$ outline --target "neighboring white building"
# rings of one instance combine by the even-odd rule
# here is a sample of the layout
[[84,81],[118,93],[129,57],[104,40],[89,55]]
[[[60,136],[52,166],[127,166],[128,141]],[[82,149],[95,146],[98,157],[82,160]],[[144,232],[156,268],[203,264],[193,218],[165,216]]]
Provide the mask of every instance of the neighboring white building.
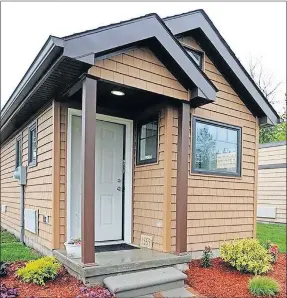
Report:
[[262,144],[259,147],[259,158],[258,162],[259,166],[258,173],[258,191],[257,214],[257,220],[260,221],[278,223],[286,223],[286,151],[286,141],[281,142]]

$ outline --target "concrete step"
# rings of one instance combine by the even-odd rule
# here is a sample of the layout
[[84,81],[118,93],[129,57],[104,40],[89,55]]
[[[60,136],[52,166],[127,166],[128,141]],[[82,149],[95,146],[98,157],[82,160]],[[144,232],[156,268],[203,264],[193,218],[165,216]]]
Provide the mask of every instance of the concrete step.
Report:
[[183,287],[179,288],[178,288],[165,291],[152,294],[144,295],[145,296],[135,297],[138,298],[154,298],[158,297],[167,298],[195,298],[195,295],[193,294],[185,288]]
[[126,297],[136,297],[154,293],[156,292],[165,291],[173,289],[180,288],[184,286],[184,280],[186,279],[186,275],[180,271],[172,267],[166,267],[157,269],[143,271],[115,276],[108,277],[104,279],[104,283],[109,290],[118,298]]

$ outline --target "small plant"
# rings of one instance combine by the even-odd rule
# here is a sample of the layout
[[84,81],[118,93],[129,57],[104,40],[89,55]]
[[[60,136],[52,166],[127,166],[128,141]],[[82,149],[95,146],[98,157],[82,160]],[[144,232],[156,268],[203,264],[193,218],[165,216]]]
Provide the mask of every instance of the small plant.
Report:
[[205,246],[205,249],[204,249],[200,264],[202,265],[200,266],[206,268],[211,266],[211,259],[213,255],[212,251],[210,246]]
[[81,245],[81,239],[79,238],[72,238],[67,242],[68,244]]
[[1,283],[0,286],[0,297],[3,298],[14,298],[18,296],[19,294],[18,295],[18,290],[15,288],[8,288],[5,286],[6,285]]
[[279,250],[278,245],[274,244],[269,240],[266,240],[268,241],[264,244],[263,245],[268,251],[268,252],[270,255],[272,259],[272,261],[271,259],[272,264],[276,263],[276,262],[278,258]]
[[224,261],[228,263],[239,271],[244,272],[248,272],[256,274],[266,273],[271,267],[271,263],[272,259],[267,249],[260,245],[259,240],[246,238],[239,240],[235,240],[231,242],[226,242],[221,245],[220,250],[221,256]]
[[280,287],[276,280],[266,277],[257,276],[255,277],[249,281],[249,285],[248,288],[250,292],[251,293],[256,296],[274,296],[280,292]]
[[86,297],[91,298],[111,298],[113,297],[111,293],[106,289],[102,287],[92,288],[82,287],[80,288],[81,294],[76,297],[77,298],[82,298]]
[[22,281],[27,282],[31,282],[40,285],[45,285],[46,280],[54,280],[57,275],[59,269],[60,269],[61,265],[57,262],[56,261],[54,257],[52,257],[46,256],[48,257],[44,257],[37,260],[28,262],[24,268],[21,268],[17,270],[16,275],[22,279]]

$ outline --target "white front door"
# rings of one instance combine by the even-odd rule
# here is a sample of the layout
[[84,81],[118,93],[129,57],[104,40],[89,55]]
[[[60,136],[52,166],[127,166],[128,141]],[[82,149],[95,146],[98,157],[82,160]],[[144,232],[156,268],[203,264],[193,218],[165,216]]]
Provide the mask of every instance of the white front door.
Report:
[[[96,128],[96,176],[95,191],[96,195],[95,202],[95,241],[100,241],[119,240],[123,239],[123,167],[124,145],[124,125],[98,120],[97,119]],[[80,202],[81,198],[81,117],[73,115],[71,119],[71,137],[70,160],[71,165],[70,178],[70,212],[69,217],[70,226],[69,237],[80,237],[81,233],[80,227],[81,223],[81,206]]]
[[96,210],[95,219],[96,226],[95,231],[95,241],[118,240],[123,239],[123,229],[122,225],[123,215],[123,189],[123,167],[124,125],[97,120],[96,129],[96,202],[95,206]]

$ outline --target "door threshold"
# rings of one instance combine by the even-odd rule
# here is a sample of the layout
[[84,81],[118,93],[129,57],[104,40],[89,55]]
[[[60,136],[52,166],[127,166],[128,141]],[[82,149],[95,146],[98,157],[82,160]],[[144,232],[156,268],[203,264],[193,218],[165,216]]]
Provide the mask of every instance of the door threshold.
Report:
[[112,241],[105,241],[95,242],[95,246],[100,246],[109,245],[118,244],[127,243],[123,240],[114,240]]

